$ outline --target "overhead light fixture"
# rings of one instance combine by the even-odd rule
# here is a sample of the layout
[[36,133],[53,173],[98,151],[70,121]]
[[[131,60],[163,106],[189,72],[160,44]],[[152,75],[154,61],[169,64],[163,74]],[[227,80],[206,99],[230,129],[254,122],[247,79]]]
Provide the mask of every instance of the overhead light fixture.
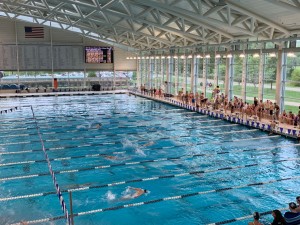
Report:
[[165,59],[165,56],[161,56],[161,59]]
[[295,53],[293,52],[288,52],[287,55],[289,57],[296,57]]
[[157,59],[160,59],[160,57],[158,56],[154,57]]
[[174,55],[173,58],[176,59],[179,57],[176,55]]
[[142,59],[146,59],[145,58],[143,55]]
[[276,53],[271,53],[270,52],[269,57],[276,57]]
[[245,58],[245,54],[243,53],[242,53],[238,56],[241,58]]
[[137,57],[137,59],[141,59],[141,57]]
[[190,59],[194,57],[191,55],[188,56],[189,60]]
[[126,57],[127,61],[129,58],[130,57]]
[[254,53],[253,56],[253,58],[259,58],[261,56],[257,53]]
[[210,58],[210,54],[206,54],[205,57],[206,58]]
[[215,57],[216,58],[221,58],[221,55],[220,54],[216,54]]
[[167,56],[168,59],[172,58],[170,57],[172,56]]
[[227,54],[226,58],[227,57],[228,58],[232,58],[232,54],[231,53]]
[[186,58],[185,55],[183,55],[179,58],[184,59]]
[[204,58],[199,54],[195,57],[198,58]]
[[147,56],[146,59],[149,59],[149,56]]
[[135,57],[133,57],[133,59],[138,59]]

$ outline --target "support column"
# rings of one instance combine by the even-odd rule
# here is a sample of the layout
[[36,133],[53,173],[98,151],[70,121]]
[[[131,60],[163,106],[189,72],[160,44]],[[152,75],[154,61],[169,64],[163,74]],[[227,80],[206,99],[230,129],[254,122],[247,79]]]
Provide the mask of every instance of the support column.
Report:
[[142,66],[141,71],[141,83],[142,85],[146,85],[145,79],[146,81],[145,77],[146,71],[145,73],[146,70],[145,59],[146,58],[142,57],[141,62],[141,68]]
[[171,94],[173,94],[173,87],[172,89],[173,85],[172,87],[173,82],[172,82],[174,75],[174,69],[175,59],[174,57],[170,59],[169,68],[169,77],[167,85],[168,89],[168,93]]
[[154,57],[150,57],[149,62],[149,79],[148,84],[149,82],[149,88],[151,89],[153,88],[153,84],[154,70],[155,63],[153,62],[155,61]]
[[191,59],[189,55],[188,58],[188,60],[192,61],[191,62],[191,75],[190,73],[191,81],[191,92],[195,94],[196,93],[195,88],[195,69],[194,65],[195,63],[194,58],[194,54]]
[[259,63],[259,69],[258,86],[258,100],[263,100],[263,84],[264,70],[265,56],[266,55],[261,53],[260,55],[261,55]]
[[198,68],[199,64],[199,61],[195,55],[194,54],[192,61],[193,59],[194,74],[194,81],[195,79],[194,86],[194,91],[197,92],[197,85],[199,85],[198,76],[199,70],[199,66]]
[[159,60],[160,59],[156,57],[154,60],[154,71],[156,72],[154,72],[156,75],[154,87],[157,88],[158,86],[158,82],[159,72],[158,68],[159,66],[157,65],[160,65]]
[[141,82],[141,60],[139,56],[137,59],[137,88],[141,88],[140,87],[142,83]]
[[242,66],[242,81],[241,85],[242,85],[241,89],[241,93],[242,99],[245,103],[246,101],[246,86],[247,70],[247,61],[248,57],[246,55],[243,59]]
[[286,82],[287,59],[287,55],[281,50],[279,50],[278,53],[277,67],[276,82],[276,103],[279,105],[281,113],[283,111],[284,107],[285,88]]
[[146,57],[145,64],[146,69],[145,70],[145,77],[146,89],[150,89],[150,58],[148,57]]
[[207,59],[205,58],[203,58],[203,82],[202,91],[206,97],[206,93],[207,79]]
[[187,89],[187,69],[186,71],[187,65],[187,60],[185,56],[183,59],[183,71],[184,83],[183,81],[184,85],[184,93],[186,93]]
[[175,84],[175,89],[174,93],[177,97],[178,94],[178,90],[179,78],[179,76],[178,61],[180,60],[176,59],[174,61],[174,68]]
[[226,62],[226,66],[225,83],[225,94],[228,95],[228,100],[231,100],[233,96],[233,64],[234,60],[232,56],[231,58],[227,58]]
[[52,87],[54,87],[54,60],[53,45],[53,40],[52,25],[50,20],[50,29],[49,27],[50,31],[50,47],[51,63],[51,71],[52,83]]
[[165,79],[165,71],[166,71],[165,69],[166,61],[165,57],[161,57],[160,64],[161,62],[161,68],[160,66],[161,73],[160,71],[161,75],[160,83],[159,87],[161,87]]
[[166,76],[164,82],[163,80],[164,84],[164,88],[165,86],[164,91],[166,93],[168,93],[169,90],[168,85],[170,74],[170,65],[172,58],[173,57],[171,57],[167,59],[166,66]]
[[216,87],[218,85],[218,81],[219,67],[219,58],[215,58],[214,65],[214,80],[213,87]]
[[18,85],[20,85],[20,72],[19,74],[20,70],[19,56],[19,52],[18,39],[18,35],[17,22],[15,21],[15,34],[16,50],[16,58],[17,64],[18,80]]

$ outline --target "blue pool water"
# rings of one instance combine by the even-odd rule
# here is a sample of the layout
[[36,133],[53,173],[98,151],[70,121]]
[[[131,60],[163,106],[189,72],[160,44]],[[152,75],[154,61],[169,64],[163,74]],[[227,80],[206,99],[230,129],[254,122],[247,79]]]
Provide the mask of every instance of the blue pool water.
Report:
[[[57,180],[69,209],[69,194],[67,190],[73,189],[73,207],[75,224],[89,225],[168,224],[209,224],[250,215],[255,211],[264,212],[279,208],[284,208],[299,195],[299,147],[295,141],[279,136],[269,136],[265,132],[220,120],[165,104],[137,97],[125,95],[99,95],[93,96],[49,97],[1,99],[2,107],[18,106],[18,110],[1,115],[0,132],[0,224],[10,224],[25,220],[33,220],[59,217],[63,215],[43,151],[37,128],[30,106],[32,107],[44,144]],[[129,186],[146,189],[150,192],[135,199],[122,199]],[[64,218],[41,224],[66,224]],[[247,219],[230,224],[245,224],[251,220]],[[92,129],[95,123],[102,123],[101,129]],[[265,221],[271,222],[271,216],[264,216]],[[31,196],[38,193],[43,196]]]

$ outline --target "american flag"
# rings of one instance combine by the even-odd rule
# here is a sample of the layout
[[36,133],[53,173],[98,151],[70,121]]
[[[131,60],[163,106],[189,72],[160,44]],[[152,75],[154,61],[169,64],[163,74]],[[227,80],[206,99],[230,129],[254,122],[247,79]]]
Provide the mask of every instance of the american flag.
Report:
[[25,38],[44,38],[44,27],[27,27],[26,25],[25,30]]

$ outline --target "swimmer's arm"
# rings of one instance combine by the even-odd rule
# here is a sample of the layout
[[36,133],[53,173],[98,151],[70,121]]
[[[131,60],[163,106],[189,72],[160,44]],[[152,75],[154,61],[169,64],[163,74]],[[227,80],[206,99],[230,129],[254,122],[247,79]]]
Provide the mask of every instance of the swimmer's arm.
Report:
[[128,187],[129,189],[137,191],[140,189],[138,188],[132,187]]

